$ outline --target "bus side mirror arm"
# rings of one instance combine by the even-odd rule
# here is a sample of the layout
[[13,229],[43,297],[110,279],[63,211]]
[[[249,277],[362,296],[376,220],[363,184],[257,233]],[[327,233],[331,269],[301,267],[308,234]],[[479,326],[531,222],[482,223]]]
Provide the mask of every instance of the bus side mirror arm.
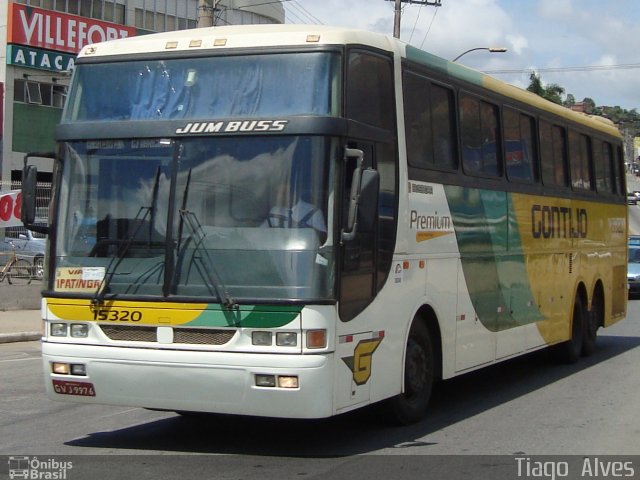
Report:
[[357,160],[357,165],[353,173],[348,214],[346,226],[341,232],[341,243],[349,242],[355,239],[357,233],[359,222],[364,229],[368,231],[373,228],[377,211],[377,201],[379,189],[379,173],[373,169],[363,169],[364,154],[362,150],[345,148],[345,160],[355,157]]
[[344,158],[345,162],[350,158],[356,158],[356,167],[353,172],[351,187],[348,213],[346,227],[341,230],[341,243],[351,241],[355,238],[357,229],[357,224],[358,202],[359,198],[362,167],[364,159],[364,151],[357,149],[345,148],[344,153]]
[[36,214],[37,178],[37,166],[28,164],[29,158],[34,157],[47,158],[56,159],[55,153],[29,153],[25,155],[22,176],[22,190],[21,195],[22,201],[20,214],[21,220],[26,228],[32,231],[45,234],[49,233],[49,226],[35,225]]

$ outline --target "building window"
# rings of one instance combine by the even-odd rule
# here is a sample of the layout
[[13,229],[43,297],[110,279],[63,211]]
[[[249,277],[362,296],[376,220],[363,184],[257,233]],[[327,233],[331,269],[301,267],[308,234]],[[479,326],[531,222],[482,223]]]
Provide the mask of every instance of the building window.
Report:
[[63,109],[64,102],[67,92],[67,86],[53,83],[44,83],[21,79],[16,79],[14,82],[14,102],[33,104]]
[[16,3],[72,14],[121,24],[125,24],[125,7],[124,0],[16,0]]

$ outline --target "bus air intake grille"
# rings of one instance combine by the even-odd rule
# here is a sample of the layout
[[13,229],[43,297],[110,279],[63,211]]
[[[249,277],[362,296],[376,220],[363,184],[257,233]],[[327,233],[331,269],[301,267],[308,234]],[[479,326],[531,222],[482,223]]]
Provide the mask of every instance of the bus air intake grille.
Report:
[[223,345],[229,342],[235,333],[235,330],[207,329],[175,328],[173,343],[186,344],[211,345]]
[[111,325],[100,325],[100,327],[103,332],[109,339],[119,341],[146,342],[157,342],[156,328],[154,327],[131,326]]

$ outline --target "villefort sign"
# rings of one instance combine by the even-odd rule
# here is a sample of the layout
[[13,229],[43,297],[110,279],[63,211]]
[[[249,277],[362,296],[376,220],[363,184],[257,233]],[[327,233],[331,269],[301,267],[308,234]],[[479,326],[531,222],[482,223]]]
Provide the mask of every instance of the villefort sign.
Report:
[[14,3],[9,3],[9,15],[7,43],[74,54],[78,53],[85,45],[132,36],[136,35],[136,29],[132,27],[90,19],[83,17],[32,7]]

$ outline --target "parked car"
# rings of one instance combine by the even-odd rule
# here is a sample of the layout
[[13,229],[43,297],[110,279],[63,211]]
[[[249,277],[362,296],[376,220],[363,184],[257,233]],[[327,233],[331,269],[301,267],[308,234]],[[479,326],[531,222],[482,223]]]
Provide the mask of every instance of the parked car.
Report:
[[[32,265],[32,274],[33,278],[41,280],[44,275],[44,262],[46,243],[46,237],[41,234],[35,233],[21,226],[17,227],[8,227],[4,229],[4,236],[3,241],[0,241],[0,252],[9,252],[14,249],[18,257],[26,260]],[[0,255],[0,265],[4,265],[9,259],[9,255]]]
[[629,299],[640,296],[640,242],[635,241],[635,238],[631,238],[628,247],[628,266],[627,270],[628,290]]
[[627,201],[629,205],[637,205],[638,203],[638,197],[634,194],[636,193],[629,192],[627,195]]

